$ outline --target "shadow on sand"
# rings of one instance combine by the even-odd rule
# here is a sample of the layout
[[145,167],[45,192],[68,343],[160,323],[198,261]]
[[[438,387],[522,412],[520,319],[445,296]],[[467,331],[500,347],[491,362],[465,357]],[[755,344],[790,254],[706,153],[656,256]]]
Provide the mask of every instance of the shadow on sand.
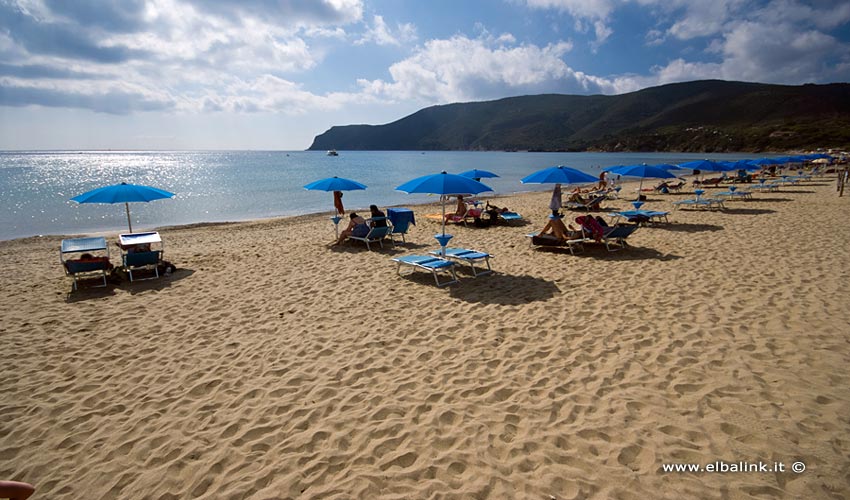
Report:
[[[528,275],[514,275],[495,273],[473,278],[468,266],[456,266],[459,280],[459,284],[451,285],[449,292],[451,297],[473,303],[507,305],[520,305],[538,301],[545,301],[560,293],[558,286],[552,281]],[[433,287],[433,278],[423,273],[418,273],[430,279]]]
[[73,303],[102,298],[115,295],[117,289],[124,290],[132,294],[153,290],[161,290],[170,287],[172,283],[189,277],[195,273],[194,269],[176,269],[169,277],[161,274],[158,279],[140,279],[130,282],[126,274],[116,269],[108,279],[106,287],[99,287],[91,286],[99,283],[100,279],[93,279],[80,280],[78,290],[69,290],[65,298],[65,303]]
[[678,232],[696,233],[697,232],[710,232],[723,230],[724,226],[709,224],[704,224],[684,223],[672,222],[668,224],[655,224],[647,228],[654,230],[657,229]]
[[776,213],[776,210],[768,209],[746,208],[742,208],[735,207],[731,208],[727,208],[721,211],[720,214],[737,215],[762,215],[767,214]]

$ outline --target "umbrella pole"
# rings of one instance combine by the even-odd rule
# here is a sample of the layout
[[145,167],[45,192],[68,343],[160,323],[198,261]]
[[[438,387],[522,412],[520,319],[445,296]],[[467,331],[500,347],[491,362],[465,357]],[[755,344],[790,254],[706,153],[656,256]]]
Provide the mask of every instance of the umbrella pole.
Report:
[[130,213],[129,208],[129,204],[125,201],[125,206],[128,224],[130,234],[131,233],[133,233],[132,228]]
[[440,255],[445,259],[446,251],[446,246],[448,242],[453,236],[445,233],[446,216],[445,213],[445,196],[443,195],[441,199],[442,203],[442,229],[441,234],[436,234],[435,239],[440,243],[441,249]]
[[445,196],[441,196],[442,214],[442,235],[445,236],[445,224],[446,220],[445,205]]

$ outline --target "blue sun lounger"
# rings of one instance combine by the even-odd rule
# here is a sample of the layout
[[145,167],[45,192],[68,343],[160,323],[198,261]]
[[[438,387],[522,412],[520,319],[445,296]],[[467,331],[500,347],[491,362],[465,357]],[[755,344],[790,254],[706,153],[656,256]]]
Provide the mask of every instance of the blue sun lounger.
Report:
[[[383,240],[389,236],[392,229],[392,227],[388,225],[380,226],[371,227],[369,231],[366,235],[361,237],[352,235],[348,236],[348,240],[360,241],[365,243],[367,247],[367,250],[371,251],[370,243],[379,243],[380,247],[383,248]],[[386,217],[374,217],[369,220],[373,221],[386,220]]]
[[663,211],[642,210],[638,209],[636,210],[629,210],[618,212],[612,214],[612,219],[624,218],[630,222],[639,222],[642,218],[648,222],[661,222],[670,223],[668,218],[669,212]]
[[[473,250],[458,248],[446,248],[445,257],[469,264],[471,268],[474,277],[492,273],[492,271],[489,260],[491,256],[490,254]],[[475,262],[485,261],[487,269],[480,271],[476,271]],[[429,251],[429,254],[436,256],[441,257],[441,250]]]
[[[108,246],[104,237],[89,237],[87,238],[65,239],[61,241],[60,260],[67,275],[73,277],[73,290],[77,290],[79,277],[85,275],[100,275],[103,282],[102,287],[107,286],[107,273],[112,267],[109,261]],[[86,254],[90,252],[103,252],[106,257],[96,257],[88,255],[86,260],[80,259],[67,259],[70,254]]]
[[[397,273],[401,275],[401,269],[402,265],[418,268],[432,273],[438,287],[445,286],[450,284],[457,283],[457,277],[454,268],[455,263],[441,258],[427,255],[407,255],[394,258],[392,260],[398,263]],[[437,274],[439,272],[447,272],[451,274],[451,280],[440,283]]]
[[[640,227],[637,225],[619,225],[606,229],[603,234],[602,241],[605,245],[607,250],[611,252],[628,248],[627,238],[636,231]],[[620,246],[618,248],[612,249],[612,243]]]
[[514,212],[503,212],[499,214],[500,218],[506,222],[521,221],[524,219],[523,216],[518,213]]

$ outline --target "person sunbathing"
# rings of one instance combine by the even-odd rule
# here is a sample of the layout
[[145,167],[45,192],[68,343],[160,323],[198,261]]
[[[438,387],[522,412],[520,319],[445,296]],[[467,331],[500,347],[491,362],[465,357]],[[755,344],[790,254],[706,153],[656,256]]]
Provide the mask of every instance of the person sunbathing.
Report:
[[347,228],[342,231],[339,238],[332,246],[341,245],[349,236],[364,237],[369,233],[370,229],[369,225],[366,220],[353,211],[350,215],[350,222]]
[[567,227],[564,223],[561,216],[550,216],[548,222],[540,232],[539,235],[551,235],[562,241],[581,238],[581,233],[571,226]]
[[568,199],[569,202],[573,202],[581,204],[586,204],[588,200],[585,199],[582,195],[583,191],[578,187],[572,191]]
[[457,202],[456,211],[451,214],[445,214],[446,221],[455,221],[461,219],[466,216],[467,210],[466,204],[462,195],[457,195]]

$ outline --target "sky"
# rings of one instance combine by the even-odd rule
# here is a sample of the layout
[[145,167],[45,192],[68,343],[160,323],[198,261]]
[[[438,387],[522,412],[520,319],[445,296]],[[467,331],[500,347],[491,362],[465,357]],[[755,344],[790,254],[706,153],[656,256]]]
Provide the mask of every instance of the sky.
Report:
[[845,0],[103,0],[0,0],[0,149],[154,149],[171,150],[226,149],[299,150],[309,147],[314,137],[334,125],[390,123],[427,106],[544,93],[585,94],[620,94],[672,82],[712,79],[788,84],[850,82],[850,3]]

